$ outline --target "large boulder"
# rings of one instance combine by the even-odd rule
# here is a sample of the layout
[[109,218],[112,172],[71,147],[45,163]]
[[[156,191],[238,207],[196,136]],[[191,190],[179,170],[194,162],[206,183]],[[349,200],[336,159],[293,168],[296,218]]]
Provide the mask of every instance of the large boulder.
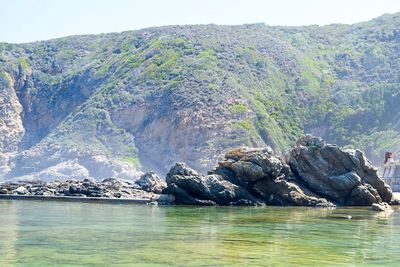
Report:
[[218,165],[212,173],[216,173],[221,175],[226,179],[236,184],[247,187],[262,179],[269,177],[278,177],[282,170],[284,164],[280,158],[272,156],[273,152],[271,148],[268,147],[264,148],[253,148],[241,147],[230,151],[226,154],[224,159],[218,163]]
[[329,200],[342,205],[370,205],[373,203],[390,202],[392,198],[392,193],[391,188],[380,179],[376,170],[361,151],[357,150],[344,150],[335,145],[326,144],[319,138],[307,135],[298,140],[295,147],[290,150],[288,163],[291,169],[296,176],[298,180],[316,194],[325,197]]
[[217,204],[224,205],[260,205],[264,202],[251,194],[245,189],[228,181],[223,179],[221,175],[215,174],[205,175],[201,175],[183,163],[176,163],[167,174],[166,180],[168,187],[168,191],[175,196],[175,203],[180,204],[207,205],[213,205]]
[[229,151],[223,160],[219,162],[217,167],[211,173],[220,174],[223,178],[237,185],[245,188],[254,195],[262,199],[265,203],[275,205],[323,206],[334,206],[329,201],[314,194],[296,182],[290,168],[281,157],[274,155],[273,150],[269,147],[255,149],[243,147]]
[[149,192],[158,193],[158,194],[162,192],[167,186],[166,182],[160,178],[157,174],[151,171],[150,171],[141,176],[136,182],[137,185],[143,190]]
[[169,193],[174,194],[176,204],[191,204],[202,205],[219,204],[223,205],[230,204],[238,204],[257,205],[261,204],[311,206],[333,206],[333,204],[325,199],[314,194],[305,188],[294,180],[295,176],[291,172],[289,167],[282,158],[273,155],[272,149],[268,147],[255,149],[243,147],[237,149],[233,149],[226,154],[224,159],[219,162],[217,167],[205,176],[199,174],[182,163],[178,163],[172,167],[166,178]]

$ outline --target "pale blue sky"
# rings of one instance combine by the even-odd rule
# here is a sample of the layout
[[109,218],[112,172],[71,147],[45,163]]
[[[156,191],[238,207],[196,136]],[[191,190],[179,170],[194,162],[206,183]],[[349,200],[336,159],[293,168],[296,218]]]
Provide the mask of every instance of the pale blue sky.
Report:
[[90,34],[108,32],[117,32],[155,26],[178,24],[238,24],[263,22],[269,25],[302,25],[317,24],[322,25],[334,23],[352,23],[368,20],[386,13],[395,13],[400,11],[400,0],[259,0],[128,0],[0,0],[0,42],[28,42],[78,34]]

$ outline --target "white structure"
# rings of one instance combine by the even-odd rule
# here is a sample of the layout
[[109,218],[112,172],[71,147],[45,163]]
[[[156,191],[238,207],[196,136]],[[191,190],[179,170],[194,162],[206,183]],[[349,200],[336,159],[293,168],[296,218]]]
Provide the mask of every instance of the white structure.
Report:
[[400,192],[400,161],[393,158],[393,154],[391,152],[387,152],[385,155],[385,159],[383,171],[383,176],[382,176],[385,182],[391,186],[393,191],[396,192]]

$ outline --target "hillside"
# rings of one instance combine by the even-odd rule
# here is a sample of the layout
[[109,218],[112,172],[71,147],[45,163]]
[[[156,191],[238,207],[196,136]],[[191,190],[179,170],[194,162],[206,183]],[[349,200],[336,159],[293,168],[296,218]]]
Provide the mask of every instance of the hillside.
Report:
[[23,44],[0,43],[0,178],[7,179],[18,177],[25,179],[64,177],[81,178],[90,176],[99,179],[107,177],[134,178],[141,171],[152,169],[163,175],[176,161],[185,161],[190,166],[201,171],[212,168],[226,149],[241,145],[256,146],[271,145],[276,151],[285,151],[302,133],[311,133],[342,146],[362,148],[377,165],[381,163],[383,153],[387,150],[400,153],[400,13],[392,15],[385,15],[367,22],[350,25],[341,25],[294,27],[272,27],[261,24],[234,26],[201,25],[191,26],[171,26],[100,35],[72,36],[59,39]]

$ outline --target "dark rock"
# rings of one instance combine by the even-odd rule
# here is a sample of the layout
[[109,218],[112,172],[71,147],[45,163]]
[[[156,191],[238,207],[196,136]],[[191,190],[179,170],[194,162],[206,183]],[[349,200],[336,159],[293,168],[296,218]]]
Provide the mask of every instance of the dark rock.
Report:
[[113,195],[114,198],[121,198],[122,197],[122,193],[120,192],[115,192]]
[[330,207],[334,206],[332,203],[323,198],[321,198],[312,194],[307,194],[301,189],[299,185],[293,182],[289,182],[281,178],[275,179],[264,179],[260,181],[254,185],[254,190],[261,195],[267,204],[278,205],[286,205],[307,206]]
[[175,204],[194,204],[198,205],[211,204],[257,205],[261,203],[277,205],[319,206],[328,207],[336,205],[360,205],[364,206],[392,200],[392,190],[378,177],[377,172],[361,151],[345,151],[334,145],[325,144],[322,139],[307,135],[297,140],[296,145],[285,159],[274,154],[271,148],[252,149],[243,147],[229,151],[214,170],[210,171],[206,176],[200,175],[181,162],[172,167],[166,178],[168,187],[166,191],[175,196]]
[[[139,189],[139,186],[131,182],[113,178],[107,178],[100,182],[86,179],[82,181],[80,180],[72,180],[48,182],[33,181],[13,183],[7,182],[0,185],[0,191],[4,194],[10,194],[44,196],[60,196],[85,197],[123,198],[149,199],[158,199],[159,194],[151,192],[152,193]],[[168,198],[163,197],[164,204],[168,202]]]
[[221,169],[226,168],[232,171],[239,179],[249,181],[256,181],[261,179],[267,176],[277,176],[281,172],[283,165],[282,161],[278,158],[272,156],[272,149],[268,147],[259,149],[254,149],[244,147],[236,149],[230,151],[225,155],[225,159],[219,162],[216,171],[217,173],[221,171]]
[[192,196],[187,192],[183,189],[174,184],[170,184],[169,186],[168,184],[168,192],[175,196],[174,202],[175,204],[194,205],[216,205],[215,201],[209,200],[203,200],[196,198]]
[[225,179],[237,185],[245,188],[254,195],[262,199],[268,204],[277,205],[293,205],[316,206],[334,206],[330,202],[313,194],[307,190],[302,190],[301,185],[293,181],[294,176],[289,167],[281,157],[274,156],[271,147],[258,149],[242,148],[232,150],[228,152],[223,160],[219,162],[217,167],[212,173],[220,174]]
[[170,171],[167,175],[166,180],[170,193],[174,194],[176,204],[192,204],[199,205],[206,204],[211,205],[215,204],[228,205],[236,203],[246,203],[250,205],[260,205],[264,202],[252,195],[246,190],[224,179],[220,175],[214,174],[204,176],[199,174],[185,165],[184,163],[178,163],[172,167]]
[[[384,183],[377,174],[377,172],[361,151],[346,151],[341,149],[335,145],[324,144],[320,138],[306,136],[298,140],[296,147],[290,150],[289,159],[289,164],[292,170],[297,176],[310,190],[318,195],[325,197],[334,202],[342,205],[348,202],[354,205],[365,205],[365,203],[385,201],[390,202],[392,198],[392,193],[390,187]],[[370,184],[378,193],[379,197],[375,196],[373,191],[369,190],[362,190],[361,185]],[[367,185],[364,189],[370,189]],[[352,195],[353,190],[358,187]]]
[[0,194],[9,194],[9,191],[5,188],[1,188],[0,190]]
[[243,148],[234,149],[228,152],[223,160],[219,162],[217,167],[212,173],[221,175],[224,179],[244,188],[251,190],[253,184],[260,180],[270,177],[271,178],[277,177],[281,173],[284,164],[282,160],[272,155],[272,149],[268,147],[257,149],[242,147]]
[[69,193],[72,195],[76,194],[80,194],[82,191],[82,187],[78,184],[74,184],[70,185],[69,189]]
[[350,196],[347,200],[347,201],[346,205],[361,206],[368,206],[373,204],[374,203],[378,203],[382,202],[381,198],[378,193],[376,189],[374,189],[371,185],[367,184],[363,184],[365,185],[359,185],[353,189]]
[[136,184],[143,190],[148,192],[161,193],[167,186],[166,182],[159,177],[158,175],[153,172],[147,172],[147,173],[141,176],[139,180],[136,181]]
[[296,140],[296,146],[303,146],[318,149],[322,148],[325,144],[323,140],[321,138],[310,135],[306,135]]

